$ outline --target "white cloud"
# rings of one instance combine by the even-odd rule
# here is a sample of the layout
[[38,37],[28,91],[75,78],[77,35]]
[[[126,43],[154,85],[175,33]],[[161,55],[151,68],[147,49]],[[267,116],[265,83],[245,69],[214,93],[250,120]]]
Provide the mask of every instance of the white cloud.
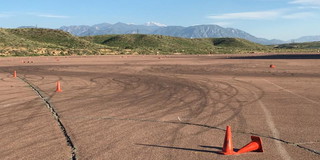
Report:
[[252,20],[267,19],[271,19],[279,17],[281,15],[281,11],[260,11],[256,12],[245,12],[233,13],[229,13],[218,15],[207,16],[209,17],[207,18],[214,19],[242,19]]
[[266,20],[285,19],[300,19],[314,17],[315,15],[315,13],[308,11],[299,11],[291,9],[284,9],[280,10],[266,11],[248,12],[230,13],[228,13],[217,15],[208,16],[207,18],[215,20]]
[[314,15],[313,13],[309,12],[301,12],[299,13],[294,13],[285,15],[281,18],[288,19],[302,19],[310,17],[313,17]]
[[41,15],[36,15],[40,17],[51,18],[71,18],[68,16],[57,15],[45,14],[39,14]]
[[310,6],[315,5],[320,6],[320,0],[293,0],[289,3],[294,4],[308,5],[312,5]]

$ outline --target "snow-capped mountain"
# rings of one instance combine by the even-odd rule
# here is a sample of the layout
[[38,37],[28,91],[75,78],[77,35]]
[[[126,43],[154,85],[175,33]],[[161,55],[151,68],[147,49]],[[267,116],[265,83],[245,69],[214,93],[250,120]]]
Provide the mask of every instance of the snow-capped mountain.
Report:
[[78,36],[102,35],[107,34],[155,34],[187,38],[218,38],[222,37],[239,38],[245,39],[254,42],[267,45],[274,44],[280,44],[285,42],[278,40],[270,40],[262,38],[258,38],[248,33],[238,29],[230,28],[224,28],[220,26],[216,25],[199,25],[187,27],[177,26],[168,26],[155,22],[148,22],[143,25],[139,25],[129,24],[119,22],[115,24],[104,23],[91,26],[79,25],[81,26],[64,26],[60,28],[62,30]]
[[167,25],[156,22],[148,22],[143,25],[148,26],[154,26],[163,27],[167,27]]

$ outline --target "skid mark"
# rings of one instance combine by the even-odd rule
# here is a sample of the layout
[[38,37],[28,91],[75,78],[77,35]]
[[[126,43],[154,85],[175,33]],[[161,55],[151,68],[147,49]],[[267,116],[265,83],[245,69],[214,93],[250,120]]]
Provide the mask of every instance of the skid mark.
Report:
[[[284,147],[283,148],[282,142],[286,143],[287,144],[292,144],[289,142],[285,141],[281,139],[280,138],[280,134],[274,123],[273,118],[271,113],[263,103],[261,100],[262,97],[257,94],[256,92],[252,91],[251,91],[257,101],[256,101],[260,106],[263,111],[266,118],[266,121],[268,126],[272,133],[272,139],[273,139],[277,140],[275,141],[277,149],[279,152],[283,160],[289,160],[293,159],[291,157]],[[248,83],[246,82],[238,79],[234,79],[239,82]]]
[[271,84],[280,89],[289,93],[291,93],[291,94],[304,99],[312,103],[317,104],[319,105],[320,103],[311,99],[308,98],[300,95],[293,92],[278,85],[268,80],[264,79],[263,80]]
[[[272,132],[272,136],[275,138],[279,139],[280,137],[279,131],[277,129],[273,120],[272,115],[271,113],[263,103],[261,100],[258,100],[258,102],[264,113],[266,118],[267,124],[270,129]],[[279,141],[275,141],[277,148],[282,158],[286,160],[290,160],[292,159],[289,154],[283,146],[281,142]],[[258,97],[256,93],[253,92],[254,96],[257,97]]]
[[307,142],[303,142],[295,143],[296,145],[309,144],[313,144],[320,143],[320,140],[315,140],[317,141]]

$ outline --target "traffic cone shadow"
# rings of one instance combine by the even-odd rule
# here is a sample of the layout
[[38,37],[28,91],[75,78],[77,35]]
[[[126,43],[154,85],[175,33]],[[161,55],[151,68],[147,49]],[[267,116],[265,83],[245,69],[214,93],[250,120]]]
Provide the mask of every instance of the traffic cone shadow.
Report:
[[231,127],[229,126],[226,127],[226,132],[223,146],[222,151],[221,153],[225,155],[232,155],[236,154],[236,151],[235,153],[233,147],[232,138]]
[[236,154],[240,154],[253,151],[262,152],[263,152],[262,143],[262,141],[260,137],[255,136],[251,136],[251,139],[252,141],[246,145],[236,152]]
[[62,92],[61,85],[60,86],[60,81],[57,81],[56,84],[56,92]]

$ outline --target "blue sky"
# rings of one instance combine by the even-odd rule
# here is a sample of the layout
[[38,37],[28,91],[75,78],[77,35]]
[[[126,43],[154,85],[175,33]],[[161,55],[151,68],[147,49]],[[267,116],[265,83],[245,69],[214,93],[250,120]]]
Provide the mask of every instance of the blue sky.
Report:
[[226,27],[241,29],[255,36],[271,39],[276,38],[276,39],[289,40],[303,36],[314,35],[320,35],[320,0],[0,0],[0,27],[5,28],[15,28],[19,26],[34,26],[50,28],[58,28],[64,25],[92,25],[102,23],[115,23],[120,22],[138,24],[143,24],[147,22],[157,22],[162,24],[171,25],[188,26],[204,24],[217,24]]

